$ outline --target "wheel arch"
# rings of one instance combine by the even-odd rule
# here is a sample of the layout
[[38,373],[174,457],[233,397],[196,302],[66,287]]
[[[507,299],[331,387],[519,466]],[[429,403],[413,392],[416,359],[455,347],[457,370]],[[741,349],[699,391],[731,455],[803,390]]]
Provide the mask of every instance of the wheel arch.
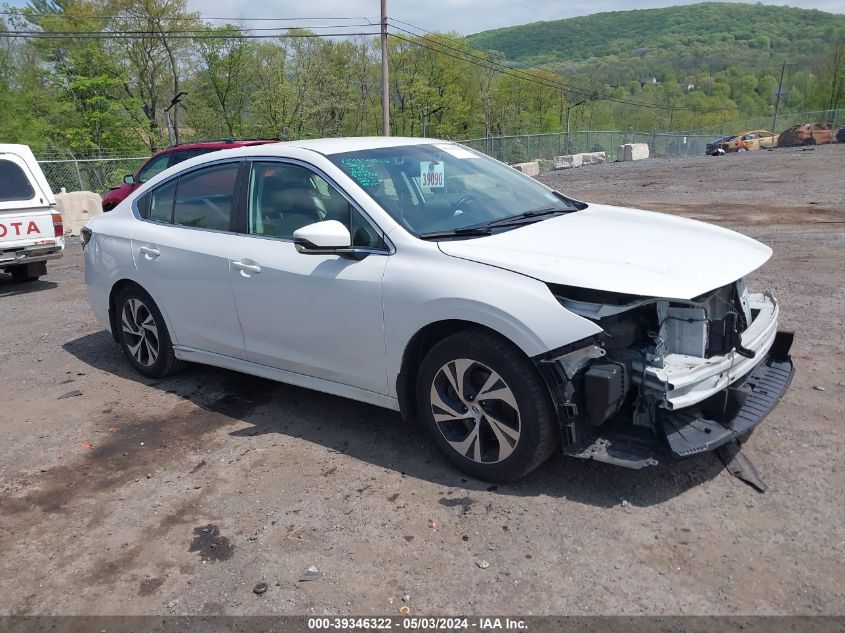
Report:
[[474,321],[459,319],[445,319],[430,323],[421,328],[409,339],[403,354],[400,369],[396,379],[396,391],[401,414],[404,419],[413,419],[417,411],[416,394],[416,384],[420,363],[430,349],[447,337],[462,331],[471,330],[476,330],[503,340],[524,354],[524,350],[509,337],[490,327]]
[[169,332],[172,332],[167,316],[161,306],[147,289],[137,281],[126,277],[124,277],[113,283],[108,296],[108,315],[109,323],[112,335],[116,343],[120,343],[118,336],[118,327],[116,306],[115,303],[118,296],[128,287],[135,287],[150,296],[164,319]]

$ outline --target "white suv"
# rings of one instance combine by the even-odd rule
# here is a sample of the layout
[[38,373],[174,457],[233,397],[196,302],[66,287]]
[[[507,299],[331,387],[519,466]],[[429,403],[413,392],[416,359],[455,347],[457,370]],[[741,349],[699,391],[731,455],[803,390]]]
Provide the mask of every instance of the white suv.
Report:
[[301,141],[217,152],[182,163],[153,178],[108,214],[92,219],[83,232],[89,300],[101,324],[109,328],[136,369],[147,376],[166,376],[187,360],[211,364],[375,404],[418,419],[444,455],[459,468],[483,480],[512,480],[532,471],[555,451],[636,468],[715,448],[749,432],[774,405],[792,378],[791,334],[777,331],[778,304],[770,292],[749,294],[744,277],[769,259],[771,249],[751,239],[718,227],[676,217],[576,201],[461,145],[431,139],[356,138]]

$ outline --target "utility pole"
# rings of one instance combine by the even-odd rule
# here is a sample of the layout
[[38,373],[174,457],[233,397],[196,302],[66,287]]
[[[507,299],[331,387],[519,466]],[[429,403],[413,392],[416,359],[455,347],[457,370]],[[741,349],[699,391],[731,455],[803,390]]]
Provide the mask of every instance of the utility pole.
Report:
[[771,132],[776,134],[776,124],[777,118],[780,99],[781,98],[782,88],[786,63],[785,61],[782,65],[779,84],[774,113],[773,117],[772,128]]
[[586,102],[588,100],[583,100],[576,103],[566,107],[566,127],[567,141],[566,145],[568,154],[570,148],[570,113],[572,109]]
[[382,53],[381,57],[382,83],[382,136],[390,136],[389,107],[389,86],[388,63],[388,45],[387,22],[387,9],[386,4],[387,0],[381,0],[381,45]]

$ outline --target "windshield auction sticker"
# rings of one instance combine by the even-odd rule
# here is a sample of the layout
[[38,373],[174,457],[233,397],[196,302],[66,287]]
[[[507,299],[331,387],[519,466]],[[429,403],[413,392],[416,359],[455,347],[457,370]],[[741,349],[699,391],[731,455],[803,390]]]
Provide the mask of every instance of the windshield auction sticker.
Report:
[[443,162],[435,161],[424,161],[420,163],[421,183],[422,187],[436,188],[440,188],[444,187],[445,181],[445,171]]

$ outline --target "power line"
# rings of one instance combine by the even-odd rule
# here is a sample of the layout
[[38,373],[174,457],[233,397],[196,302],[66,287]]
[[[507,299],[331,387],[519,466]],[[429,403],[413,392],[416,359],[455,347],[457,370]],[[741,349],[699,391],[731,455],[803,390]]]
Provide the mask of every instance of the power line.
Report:
[[167,35],[190,34],[201,36],[208,34],[220,34],[230,38],[232,35],[224,35],[223,30],[248,35],[255,31],[263,32],[274,31],[308,30],[315,29],[365,27],[370,26],[365,24],[344,25],[334,24],[333,25],[311,26],[307,27],[303,26],[268,27],[251,28],[223,27],[184,29],[152,30],[146,29],[110,31],[103,30],[91,31],[60,31],[24,30],[2,31],[0,34],[15,34],[21,36],[47,34],[58,34],[64,36],[89,35],[114,35],[118,36],[131,35]]
[[0,31],[0,37],[19,37],[23,39],[81,39],[98,40],[102,39],[117,40],[123,39],[128,40],[167,36],[171,39],[231,39],[235,37],[249,40],[256,39],[286,39],[309,38],[368,36],[379,35],[377,31],[363,32],[340,32],[320,33],[302,32],[296,33],[254,34],[242,33],[236,37],[231,34],[218,34],[203,32],[198,32],[190,35],[182,33],[173,34],[166,31],[157,31],[130,33],[126,34],[107,32],[90,32],[81,34],[77,32],[30,32]]
[[[166,20],[184,20],[186,16],[142,16],[130,14],[96,15],[71,15],[59,13],[37,13],[3,10],[0,15],[6,15],[26,18],[33,17],[61,18],[71,20],[78,20],[101,19],[105,20],[138,18],[143,19]],[[274,17],[270,18],[224,17],[210,17],[200,16],[200,20],[219,21],[227,20],[235,22],[242,21],[256,22],[267,21],[289,22],[294,21],[357,20],[365,20],[369,25],[373,24],[373,18],[365,16],[349,17],[336,16],[332,17],[300,17],[284,18]]]
[[[697,113],[713,113],[726,111],[725,109],[701,108],[693,108],[682,106],[667,106],[601,95],[594,91],[570,85],[561,81],[538,76],[522,70],[516,69],[499,62],[490,59],[485,55],[475,55],[467,51],[435,39],[414,33],[394,24],[394,28],[413,36],[430,42],[436,46],[455,51],[460,55],[451,54],[420,42],[393,33],[392,36],[402,40],[459,60],[492,70],[519,78],[525,81],[586,96],[592,99],[604,100],[631,106],[665,110],[691,111]],[[390,19],[394,22],[400,22],[423,32],[431,33],[401,20]],[[471,47],[470,50],[478,50]]]

